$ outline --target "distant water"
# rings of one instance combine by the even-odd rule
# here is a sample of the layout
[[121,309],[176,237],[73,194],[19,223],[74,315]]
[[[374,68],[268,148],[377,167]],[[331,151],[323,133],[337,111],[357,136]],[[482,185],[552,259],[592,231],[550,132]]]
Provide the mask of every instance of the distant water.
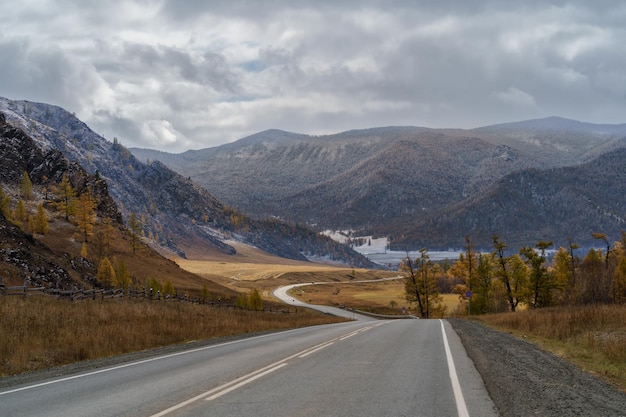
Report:
[[[379,253],[368,253],[368,252],[366,247],[353,248],[358,252],[365,256],[370,260],[376,263],[387,267],[391,266],[393,268],[397,267],[401,262],[407,258],[407,253],[403,251],[390,251]],[[448,259],[452,261],[458,260],[459,256],[462,252],[458,251],[428,251],[427,253],[431,261],[438,261]],[[419,259],[422,254],[418,251],[413,251],[408,254],[411,260]]]

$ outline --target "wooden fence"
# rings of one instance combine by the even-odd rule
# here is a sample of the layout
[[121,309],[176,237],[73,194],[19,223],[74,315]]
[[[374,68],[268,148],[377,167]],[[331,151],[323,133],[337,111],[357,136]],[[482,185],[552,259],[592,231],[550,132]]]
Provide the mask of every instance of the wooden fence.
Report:
[[184,294],[164,295],[159,291],[144,288],[140,290],[134,289],[123,290],[121,289],[84,289],[64,290],[41,287],[17,286],[5,286],[0,281],[0,296],[21,296],[26,297],[36,295],[41,295],[52,296],[58,299],[62,299],[74,301],[89,300],[120,299],[144,299],[163,302],[187,302],[210,306],[216,308],[230,308],[245,311],[267,312],[272,313],[297,314],[297,308],[291,308],[288,306],[280,306],[280,308],[265,307],[261,310],[251,309],[239,307],[227,300],[207,300],[200,298],[192,298]]

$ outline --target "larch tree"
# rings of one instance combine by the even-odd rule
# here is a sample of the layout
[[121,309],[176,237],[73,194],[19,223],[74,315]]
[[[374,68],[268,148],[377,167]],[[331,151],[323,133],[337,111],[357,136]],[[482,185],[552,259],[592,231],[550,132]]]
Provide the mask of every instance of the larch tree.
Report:
[[96,217],[95,209],[97,204],[90,191],[87,190],[81,194],[76,205],[76,214],[79,230],[83,235],[85,243],[93,233]]
[[139,242],[141,229],[141,223],[134,212],[130,214],[129,223],[129,229],[131,236],[131,246],[134,255],[139,246]]
[[163,294],[164,296],[168,296],[170,297],[175,295],[176,293],[174,286],[170,279],[166,279],[166,280],[163,286]]
[[263,310],[263,302],[261,296],[259,292],[256,288],[254,288],[251,293],[249,297],[249,306],[251,309],[258,310]]
[[554,286],[547,271],[546,262],[546,257],[545,253],[546,249],[552,246],[552,242],[545,241],[541,241],[536,244],[538,251],[534,248],[528,247],[524,247],[520,250],[520,254],[525,257],[531,270],[529,283],[531,287],[531,306],[534,308],[549,306],[552,302],[550,292]]
[[407,251],[407,257],[400,266],[400,270],[405,273],[405,289],[407,301],[411,302],[416,301],[418,306],[420,316],[425,318],[425,310],[422,301],[422,295],[417,275],[418,275],[416,268],[409,256]]
[[494,248],[494,253],[497,257],[497,261],[498,267],[495,275],[501,280],[505,287],[507,300],[511,311],[515,312],[516,308],[520,301],[513,292],[510,275],[507,265],[508,260],[504,253],[506,246],[503,242],[500,241],[498,236],[494,234],[492,237]]
[[404,268],[408,275],[405,280],[405,286],[406,298],[408,302],[417,301],[420,316],[424,318],[443,315],[444,305],[443,307],[442,298],[439,294],[436,283],[438,278],[444,273],[438,265],[432,263],[426,249],[420,249],[420,257],[413,262],[407,257]]
[[0,210],[4,215],[7,220],[11,221],[12,219],[12,214],[10,208],[11,199],[10,198],[4,191],[4,190],[0,185]]
[[76,206],[75,202],[76,196],[76,190],[72,186],[67,175],[68,174],[64,174],[61,181],[54,191],[56,201],[55,205],[58,211],[64,214],[65,220],[69,221],[70,216],[73,216],[76,212]]
[[20,182],[20,195],[23,199],[28,200],[32,199],[33,187],[29,175],[27,171],[24,171]]
[[107,287],[111,287],[111,286],[115,285],[116,280],[116,276],[115,271],[110,261],[106,256],[100,261],[97,273],[97,280],[103,284]]
[[616,268],[614,276],[614,302],[620,304],[626,303],[626,257],[621,257]]
[[34,221],[34,232],[40,234],[44,235],[48,233],[49,229],[48,219],[42,202],[39,202],[35,216]]
[[117,263],[115,270],[116,279],[114,285],[119,288],[126,290],[131,286],[132,282],[131,275],[124,261],[120,259]]

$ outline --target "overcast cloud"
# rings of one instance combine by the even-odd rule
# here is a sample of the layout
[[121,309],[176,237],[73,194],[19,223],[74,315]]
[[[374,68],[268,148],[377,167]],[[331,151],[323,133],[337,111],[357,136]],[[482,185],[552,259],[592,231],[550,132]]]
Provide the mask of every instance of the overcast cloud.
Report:
[[154,148],[174,152],[220,145],[269,128],[312,134],[332,133],[350,129],[395,125],[469,128],[502,122],[557,116],[598,123],[625,123],[626,115],[626,2],[620,1],[382,1],[203,1],[151,0],[119,1],[23,0],[16,2],[0,1],[0,96],[55,104],[68,109],[109,140],[116,136],[124,145]]

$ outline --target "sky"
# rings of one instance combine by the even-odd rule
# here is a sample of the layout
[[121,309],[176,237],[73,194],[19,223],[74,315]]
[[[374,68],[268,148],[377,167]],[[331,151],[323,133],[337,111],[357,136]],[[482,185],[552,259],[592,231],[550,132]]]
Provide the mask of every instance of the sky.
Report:
[[115,137],[127,147],[142,147],[174,152],[218,146],[270,128],[315,135],[381,126],[422,126],[434,128],[472,128],[498,123],[556,116],[596,123],[625,123],[626,115],[626,1],[566,1],[368,0],[266,1],[154,0],[119,1],[85,0],[0,0],[0,96],[15,100],[28,100],[58,105],[73,113],[110,141]]

